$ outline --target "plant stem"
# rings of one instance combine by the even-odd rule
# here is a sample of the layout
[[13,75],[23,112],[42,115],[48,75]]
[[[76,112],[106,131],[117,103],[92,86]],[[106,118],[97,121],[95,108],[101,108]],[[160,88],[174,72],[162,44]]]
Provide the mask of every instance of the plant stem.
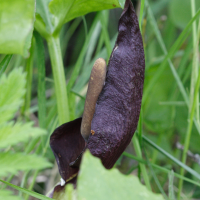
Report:
[[142,24],[143,11],[144,11],[145,0],[141,0],[140,10],[139,21],[139,26],[141,31],[143,29],[141,28],[142,26]]
[[[198,72],[198,46],[196,45],[198,42],[197,36],[197,32],[196,21],[194,21],[192,25],[193,42],[193,56],[192,67],[191,80],[190,97],[190,102],[193,102],[194,92],[194,88],[197,80]],[[198,104],[199,100],[199,95],[197,95],[196,104],[197,104],[196,109],[196,117],[198,124],[199,122],[199,108]],[[195,13],[195,0],[191,0],[191,9],[192,17],[194,17]],[[190,110],[191,112],[191,108],[190,106]]]
[[[186,163],[187,153],[189,146],[192,130],[194,116],[196,116],[198,127],[199,125],[199,92],[200,76],[200,72],[198,68],[198,45],[199,41],[200,25],[198,28],[198,32],[196,26],[196,21],[194,21],[193,24],[193,58],[192,69],[191,78],[190,97],[189,116],[189,121],[186,135],[184,144],[184,148],[182,157],[182,161],[184,164]],[[182,189],[183,185],[183,180],[179,180],[179,187],[177,199],[180,200],[181,196]],[[191,0],[191,7],[192,17],[194,17],[195,13],[195,1],[193,0]],[[180,170],[180,174],[183,175],[184,175],[184,168],[181,168]]]
[[[132,139],[134,148],[136,152],[137,158],[138,156],[141,160],[142,159],[142,155],[140,145],[137,137],[135,134]],[[139,165],[140,165],[141,170],[144,180],[145,183],[148,189],[151,191],[151,187],[148,175],[144,164],[140,163]]]
[[[141,111],[139,120],[138,125],[139,141],[136,135],[134,136],[133,136],[132,140],[134,148],[136,152],[137,157],[141,158],[142,160],[142,153],[140,145],[141,145],[142,141],[142,123],[143,115],[142,108],[141,106]],[[140,168],[143,176],[144,181],[147,187],[150,191],[152,191],[148,175],[145,165],[141,163],[139,163]],[[140,16],[139,23],[140,31],[142,32],[141,26],[142,22],[142,18],[144,9],[144,1],[146,0],[142,0],[141,3],[140,12]]]
[[69,112],[68,101],[66,83],[64,69],[62,58],[61,50],[60,45],[60,41],[58,36],[49,36],[47,40],[48,46],[51,62],[54,79],[55,86],[55,90],[57,103],[57,108],[58,112],[59,124],[62,124],[68,121],[69,121]]
[[[32,190],[34,185],[35,185],[35,181],[39,172],[39,170],[35,171],[32,179],[33,179],[28,189],[28,190]],[[29,194],[26,194],[24,198],[26,200],[30,199],[29,198]]]
[[[190,113],[189,122],[186,135],[185,140],[183,154],[182,159],[182,163],[184,163],[185,165],[186,161],[187,154],[189,147],[190,139],[192,130],[193,122],[194,115],[196,106],[196,100],[198,93],[200,82],[200,72],[199,70],[197,82],[195,88],[194,96],[192,104],[192,108]],[[180,180],[179,183],[178,197],[177,199],[179,200],[180,198],[181,193],[183,184],[183,180]],[[183,177],[184,172],[184,168],[181,168],[180,175],[182,175]]]

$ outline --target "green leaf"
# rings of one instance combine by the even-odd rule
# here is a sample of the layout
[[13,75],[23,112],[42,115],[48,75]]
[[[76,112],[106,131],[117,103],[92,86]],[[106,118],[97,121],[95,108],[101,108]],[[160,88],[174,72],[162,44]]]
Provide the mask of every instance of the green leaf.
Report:
[[13,122],[8,123],[0,124],[0,148],[4,148],[10,145],[12,145],[16,144],[20,142],[25,142],[29,140],[45,134],[47,132],[44,130],[39,128],[33,127],[32,128],[33,123],[31,122],[23,124],[19,122],[18,122],[13,125]]
[[30,195],[41,200],[53,200],[53,199],[40,194],[26,189],[24,188],[22,188],[20,187],[7,182],[0,179],[1,182],[7,184],[9,186],[22,192]]
[[[88,13],[107,9],[111,9],[124,6],[124,0],[106,0],[108,1],[100,0],[97,1],[91,0],[84,1],[80,0],[51,0],[53,1],[47,0],[37,0],[37,12],[40,16],[40,17],[36,15],[36,23],[35,25],[37,30],[42,36],[47,37],[44,35],[48,33],[51,34],[58,33],[60,30],[63,24],[77,17],[82,16]],[[44,23],[46,26],[46,33],[44,33]]]
[[4,177],[8,175],[8,173],[15,173],[19,170],[28,170],[43,169],[49,167],[51,167],[51,164],[45,159],[34,154],[35,155],[26,155],[22,153],[9,153],[11,152],[3,153],[1,151],[0,156],[0,176],[2,176]]
[[159,194],[155,194],[151,192],[143,185],[139,181],[137,177],[130,175],[126,176],[122,174],[116,169],[106,170],[102,165],[99,159],[94,157],[87,151],[84,155],[79,176],[78,177],[78,183],[77,187],[78,193],[78,200],[94,200],[92,199],[99,200],[114,200],[129,199],[140,200],[148,200],[146,199],[153,200],[151,199],[158,200],[163,200],[164,198]]
[[118,0],[107,0],[106,2],[103,0],[96,1],[92,0],[83,1],[79,0],[80,1],[74,0],[52,0],[49,5],[50,12],[54,15],[55,26],[60,26],[65,23],[75,18],[86,14],[90,12],[93,12],[102,10],[107,9],[111,9],[116,7],[120,7]]
[[19,107],[22,103],[22,98],[25,92],[25,75],[22,71],[22,68],[17,68],[19,69],[14,69],[7,77],[4,73],[0,79],[0,92],[1,90],[0,97],[0,114],[1,112],[0,119],[0,123],[5,122],[13,118],[15,116],[14,115],[19,108]]
[[19,54],[25,57],[28,57],[28,50],[30,47],[33,28],[35,8],[35,0],[11,0],[7,1],[3,0],[0,0],[0,34],[0,54]]
[[14,196],[11,191],[7,190],[0,190],[0,197],[4,200],[22,200],[22,198],[18,196]]

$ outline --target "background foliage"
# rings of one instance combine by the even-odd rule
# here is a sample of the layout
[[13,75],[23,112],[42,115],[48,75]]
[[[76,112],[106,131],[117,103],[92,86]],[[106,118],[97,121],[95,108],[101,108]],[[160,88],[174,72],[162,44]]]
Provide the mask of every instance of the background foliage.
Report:
[[[91,1],[84,2],[80,1],[58,0],[26,0],[5,1],[0,0],[0,92],[0,174],[1,180],[10,185],[1,184],[0,196],[9,199],[49,199],[39,194],[46,194],[60,180],[53,155],[49,147],[49,136],[58,125],[81,116],[84,106],[84,101],[91,69],[95,60],[100,57],[108,60],[116,39],[118,22],[124,2],[123,0]],[[199,187],[200,173],[200,161],[199,138],[200,130],[199,107],[199,75],[200,1],[196,0],[134,0],[133,3],[139,19],[144,45],[146,61],[145,81],[141,115],[137,131],[131,143],[115,165],[124,174],[132,174],[127,178],[115,171],[108,172],[102,168],[101,164],[87,153],[82,166],[83,170],[78,181],[80,185],[76,193],[70,185],[66,188],[68,196],[64,198],[71,199],[74,193],[79,200],[86,194],[90,194],[89,189],[81,190],[85,181],[101,184],[98,177],[101,169],[106,182],[113,181],[117,177],[124,179],[114,186],[117,192],[124,187],[131,187],[134,195],[139,189],[134,186],[134,175],[147,187],[137,186],[144,192],[149,190],[155,193],[162,193],[159,197],[167,199],[200,199]],[[103,195],[110,197],[102,183],[99,187]],[[95,176],[89,176],[87,170],[90,166],[94,171]],[[125,193],[119,191],[119,197]],[[91,166],[86,165],[90,160]],[[16,191],[10,188],[15,187]],[[93,197],[84,197],[88,199]]]

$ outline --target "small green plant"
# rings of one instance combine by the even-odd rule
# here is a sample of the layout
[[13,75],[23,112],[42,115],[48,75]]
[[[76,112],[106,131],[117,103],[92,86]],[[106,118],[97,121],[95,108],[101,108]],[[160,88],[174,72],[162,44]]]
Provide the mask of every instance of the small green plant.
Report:
[[[1,90],[0,99],[0,114],[1,112],[0,121],[0,175],[1,179],[3,178],[10,177],[16,174],[20,171],[40,170],[46,168],[51,167],[51,164],[45,159],[35,154],[31,154],[27,152],[23,152],[24,146],[28,142],[37,138],[45,135],[46,131],[40,128],[33,127],[33,122],[27,122],[25,123],[21,120],[15,120],[14,118],[18,113],[19,109],[23,102],[23,97],[25,93],[26,74],[22,72],[22,68],[18,68],[10,72],[8,76],[4,74],[1,75],[0,80],[0,92]],[[6,199],[11,199],[16,200],[22,198],[12,196],[12,193],[4,189],[0,191],[0,196]],[[5,187],[2,184],[1,187]]]

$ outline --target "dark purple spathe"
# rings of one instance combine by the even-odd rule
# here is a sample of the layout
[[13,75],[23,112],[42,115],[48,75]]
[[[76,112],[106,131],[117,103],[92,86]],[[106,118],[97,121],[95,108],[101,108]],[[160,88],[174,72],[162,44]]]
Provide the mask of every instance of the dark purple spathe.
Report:
[[130,0],[127,0],[122,14],[119,21],[119,32],[117,40],[109,61],[108,70],[106,77],[105,85],[98,99],[92,123],[91,128],[95,133],[94,135],[90,135],[87,146],[93,155],[99,157],[106,168],[112,168],[114,164],[130,142],[133,135],[137,127],[140,112],[143,88],[145,64],[143,45],[138,23],[137,17],[132,4]]
[[[89,138],[86,145],[80,133],[81,122],[81,118],[75,120],[62,125],[55,130],[51,136],[50,143],[53,152],[54,152],[61,176],[66,181],[73,181],[74,185],[76,182],[76,177],[80,165],[81,155],[87,147],[93,155],[100,158],[103,164],[107,169],[112,168],[115,163],[130,142],[133,135],[137,127],[140,112],[143,88],[145,64],[143,45],[141,34],[139,28],[137,17],[132,4],[130,0],[126,0],[125,6],[119,21],[119,32],[117,40],[109,61],[105,84],[96,104],[95,111],[91,126],[92,133]],[[60,185],[56,187],[60,189]]]

